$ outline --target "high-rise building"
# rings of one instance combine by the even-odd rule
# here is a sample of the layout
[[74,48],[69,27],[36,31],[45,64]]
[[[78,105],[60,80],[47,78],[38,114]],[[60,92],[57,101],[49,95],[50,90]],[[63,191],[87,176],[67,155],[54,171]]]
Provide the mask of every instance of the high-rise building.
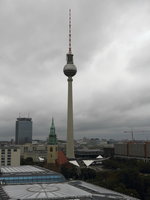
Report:
[[51,163],[55,164],[57,159],[58,159],[58,148],[57,137],[55,131],[54,119],[52,117],[52,124],[51,122],[50,132],[48,140],[47,151],[47,162],[48,164]]
[[16,144],[19,144],[32,143],[32,119],[30,118],[23,118],[19,117],[18,119],[17,117],[16,126],[16,133],[15,140]]
[[66,56],[67,58],[67,64],[65,65],[63,70],[65,75],[68,77],[68,103],[67,120],[67,138],[66,155],[68,159],[70,159],[75,158],[74,151],[74,145],[73,128],[73,107],[72,90],[72,81],[73,81],[72,77],[76,74],[77,70],[76,66],[74,64],[73,60],[73,56],[71,46],[71,10],[69,10],[69,51]]

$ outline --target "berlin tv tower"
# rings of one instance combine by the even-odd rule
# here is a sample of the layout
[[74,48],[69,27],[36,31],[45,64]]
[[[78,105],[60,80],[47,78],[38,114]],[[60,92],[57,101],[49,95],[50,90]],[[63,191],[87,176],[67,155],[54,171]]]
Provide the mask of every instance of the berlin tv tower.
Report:
[[73,57],[71,46],[71,9],[69,9],[69,51],[66,56],[67,60],[67,64],[65,65],[63,70],[65,75],[68,77],[68,100],[67,117],[67,142],[66,151],[66,155],[68,159],[72,159],[75,158],[74,151],[74,145],[73,128],[73,106],[72,89],[72,81],[73,81],[72,77],[77,73],[77,69],[75,65],[74,66]]

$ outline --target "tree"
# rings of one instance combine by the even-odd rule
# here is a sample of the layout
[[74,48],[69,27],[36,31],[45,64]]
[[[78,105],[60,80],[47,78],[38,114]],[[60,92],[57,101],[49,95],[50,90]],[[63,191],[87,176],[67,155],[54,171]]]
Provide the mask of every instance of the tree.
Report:
[[32,157],[28,157],[25,159],[22,158],[21,161],[21,165],[33,165],[34,164],[33,159]]
[[86,180],[95,179],[96,175],[96,174],[95,170],[94,170],[90,168],[81,168],[81,172],[80,177],[81,179]]
[[76,167],[73,165],[69,163],[65,163],[67,164],[62,165],[60,171],[65,177],[65,178],[70,179],[70,178],[74,179],[78,178],[78,172],[77,167]]

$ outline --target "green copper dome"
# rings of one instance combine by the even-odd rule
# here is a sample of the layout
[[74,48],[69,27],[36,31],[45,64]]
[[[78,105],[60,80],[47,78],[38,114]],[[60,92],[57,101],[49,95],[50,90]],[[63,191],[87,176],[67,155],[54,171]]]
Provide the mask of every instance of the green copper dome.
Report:
[[52,117],[52,124],[51,122],[50,132],[48,140],[48,144],[51,145],[56,145],[57,143],[57,137],[55,131],[54,119]]

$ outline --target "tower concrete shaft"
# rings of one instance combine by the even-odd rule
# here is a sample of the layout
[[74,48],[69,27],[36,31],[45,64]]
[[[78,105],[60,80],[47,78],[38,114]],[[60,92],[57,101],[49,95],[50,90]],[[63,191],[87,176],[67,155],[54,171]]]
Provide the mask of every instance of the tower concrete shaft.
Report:
[[74,144],[73,129],[73,105],[72,90],[72,81],[73,81],[72,77],[68,77],[68,102],[67,117],[67,141],[66,154],[67,158],[71,159],[74,158],[75,158],[74,151]]

